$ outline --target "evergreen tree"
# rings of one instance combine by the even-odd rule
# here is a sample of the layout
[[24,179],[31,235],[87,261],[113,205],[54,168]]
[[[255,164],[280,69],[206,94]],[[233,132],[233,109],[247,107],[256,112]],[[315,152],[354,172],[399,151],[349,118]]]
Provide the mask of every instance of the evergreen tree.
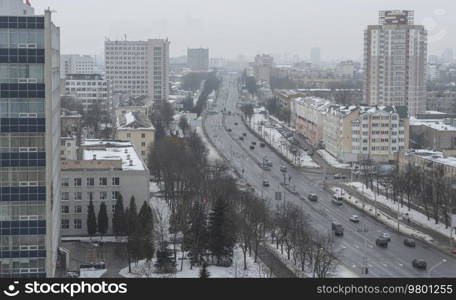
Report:
[[128,240],[127,245],[130,257],[137,261],[141,258],[142,252],[140,240],[140,236],[141,232],[139,225],[137,209],[134,196],[132,196],[130,200],[130,204],[129,209],[127,222],[128,234]]
[[156,271],[157,273],[166,274],[172,273],[176,273],[176,263],[174,259],[173,260],[173,255],[172,251],[165,246],[163,249],[158,250],[156,255],[157,257],[155,265]]
[[221,263],[222,259],[230,257],[232,254],[234,246],[236,242],[236,230],[233,213],[227,204],[226,201],[220,198],[217,201],[209,216],[209,226],[208,230],[209,242],[209,249],[213,255],[215,255],[217,259],[217,263]]
[[112,221],[113,225],[113,232],[115,236],[119,236],[127,234],[126,233],[126,221],[124,208],[123,203],[123,198],[122,196],[119,192],[117,195],[117,200],[114,208],[114,212]]
[[107,208],[105,203],[103,201],[100,205],[100,207],[98,217],[98,231],[100,234],[102,236],[107,233],[108,227],[108,221]]
[[89,236],[91,236],[91,237],[96,234],[97,230],[97,222],[93,202],[91,197],[88,208],[87,223],[87,228]]
[[151,260],[153,258],[154,248],[153,230],[154,230],[152,209],[145,200],[140,210],[138,218],[141,232],[140,235],[140,241],[142,252],[147,260]]
[[206,279],[210,277],[210,274],[208,270],[207,269],[207,264],[205,263],[203,263],[203,265],[200,270],[199,278],[204,279]]
[[199,263],[201,255],[206,248],[207,244],[207,217],[203,207],[199,202],[195,202],[190,211],[189,216],[189,223],[188,230],[185,235],[185,249],[192,252],[191,261],[192,265]]

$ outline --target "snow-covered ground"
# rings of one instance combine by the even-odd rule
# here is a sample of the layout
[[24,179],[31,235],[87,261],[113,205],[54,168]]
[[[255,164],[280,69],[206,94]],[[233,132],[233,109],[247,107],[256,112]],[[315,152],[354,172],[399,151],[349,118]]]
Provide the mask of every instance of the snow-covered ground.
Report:
[[91,268],[89,269],[80,269],[80,274],[79,278],[100,278],[105,272],[106,274],[107,269],[99,269]]
[[315,163],[309,155],[305,151],[299,150],[300,155],[295,155],[289,151],[290,147],[290,144],[271,123],[267,120],[265,115],[261,114],[255,113],[250,120],[250,125],[248,121],[247,124],[261,136],[263,137],[266,142],[288,158],[288,160],[298,167],[319,168],[319,165]]
[[[210,274],[210,278],[266,278],[270,276],[270,274],[266,267],[261,264],[254,262],[254,258],[247,255],[247,270],[244,270],[243,253],[239,247],[234,248],[233,263],[231,267],[221,267],[209,265],[207,268]],[[176,274],[158,274],[154,272],[154,268],[155,258],[152,261],[148,263],[144,260],[139,262],[138,265],[132,264],[132,273],[128,273],[128,266],[122,269],[119,273],[121,276],[129,278],[160,278],[164,277],[181,278],[199,278],[200,267],[194,266],[190,270],[190,261],[184,258],[183,269],[184,270],[180,271],[180,265],[181,261],[178,261],[176,266],[177,270]],[[177,257],[181,257],[179,253]]]
[[[424,214],[413,209],[409,210],[407,206],[399,207],[400,214],[403,216],[405,222],[408,217],[412,221],[422,226],[438,232],[450,238],[451,232],[451,228],[445,228],[445,225],[443,223],[435,224],[435,221],[432,219],[428,219]],[[395,204],[391,199],[387,199],[384,195],[377,195],[375,198],[374,192],[362,183],[358,182],[352,182],[347,184],[362,193],[371,200],[375,200],[383,205],[388,207],[396,211],[398,210],[397,201]],[[453,234],[453,238],[456,238],[455,234]]]
[[[360,210],[375,218],[392,229],[397,231],[397,219],[394,218],[386,214],[378,208],[377,211],[377,216],[375,213],[375,207],[371,205],[367,204],[353,196],[343,189],[332,187],[331,190],[335,194],[340,194],[344,195],[344,201],[348,202]],[[401,233],[417,238],[431,242],[433,241],[432,237],[417,230],[405,224],[402,220],[399,227]]]
[[205,136],[201,127],[197,127],[196,130],[197,134],[201,137],[202,140],[205,144],[208,149],[208,157],[209,161],[214,162],[218,160],[222,160],[222,159],[216,149],[211,145],[207,139],[207,137]]
[[322,158],[323,159],[334,168],[345,169],[351,169],[351,166],[348,164],[339,162],[338,160],[327,151],[323,149],[319,150],[317,152]]

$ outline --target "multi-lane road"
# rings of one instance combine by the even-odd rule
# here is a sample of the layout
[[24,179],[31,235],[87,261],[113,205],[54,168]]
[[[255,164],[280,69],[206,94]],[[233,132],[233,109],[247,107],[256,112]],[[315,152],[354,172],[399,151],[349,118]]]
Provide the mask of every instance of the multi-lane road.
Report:
[[[216,107],[218,114],[208,114],[205,123],[205,128],[209,138],[220,152],[228,159],[231,165],[254,189],[260,195],[274,207],[279,202],[275,200],[275,192],[279,191],[283,193],[284,197],[283,201],[290,201],[302,207],[308,213],[313,229],[323,234],[331,234],[331,222],[341,223],[346,231],[343,237],[335,237],[336,248],[341,252],[340,262],[360,277],[456,277],[456,258],[417,240],[416,248],[408,248],[402,243],[405,237],[347,204],[340,206],[334,205],[331,201],[332,195],[323,189],[323,177],[321,173],[303,170],[294,167],[275,154],[269,146],[260,147],[261,141],[251,134],[242,121],[239,111],[236,104],[240,101],[238,95],[237,74],[230,74],[224,76]],[[391,234],[391,241],[386,249],[375,246],[376,237],[385,232]],[[417,270],[411,265],[414,258],[424,259],[428,266],[427,270]],[[286,177],[292,177],[290,189],[285,189],[282,185],[284,176],[280,169],[283,165],[288,167]],[[270,171],[266,171],[261,168],[261,162],[265,157],[272,162],[273,166]],[[300,199],[299,195],[306,198],[309,193],[316,193],[319,198],[317,202],[312,202]],[[357,224],[349,221],[350,215],[358,215],[361,221]],[[263,180],[269,180],[270,187],[263,187]],[[363,269],[367,260],[368,274],[363,274]],[[253,141],[258,143],[252,151],[250,146]],[[238,138],[245,133],[248,135],[242,141]],[[295,188],[298,194],[289,192]],[[230,113],[221,114],[223,110]]]

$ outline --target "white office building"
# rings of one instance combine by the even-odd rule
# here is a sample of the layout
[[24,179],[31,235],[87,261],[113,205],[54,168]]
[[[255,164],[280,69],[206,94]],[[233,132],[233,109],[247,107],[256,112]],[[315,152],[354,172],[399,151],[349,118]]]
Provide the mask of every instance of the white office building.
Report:
[[145,95],[149,97],[149,104],[159,101],[167,101],[169,93],[169,46],[170,42],[166,39],[150,39],[146,41],[115,41],[105,40],[105,47],[106,79],[112,83],[114,92],[126,92],[133,96],[143,96]]
[[81,105],[84,111],[87,112],[96,104],[100,110],[108,110],[108,105],[112,100],[112,91],[111,86],[108,81],[98,74],[68,74],[65,80],[65,96],[73,96],[77,103]]
[[61,74],[60,76],[63,80],[67,75],[72,74],[93,74],[95,71],[95,61],[93,57],[88,55],[61,55],[60,60],[61,69],[60,70]]

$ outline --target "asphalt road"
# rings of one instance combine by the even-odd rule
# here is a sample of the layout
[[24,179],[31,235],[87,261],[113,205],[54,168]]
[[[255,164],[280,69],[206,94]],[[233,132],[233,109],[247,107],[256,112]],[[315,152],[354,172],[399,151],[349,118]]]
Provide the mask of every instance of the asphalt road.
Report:
[[[364,216],[362,212],[346,204],[340,207],[335,205],[331,202],[332,195],[323,189],[324,175],[313,170],[305,170],[296,168],[279,157],[268,147],[260,147],[261,142],[250,133],[243,123],[236,105],[239,100],[236,74],[231,74],[224,77],[222,86],[217,103],[217,114],[208,115],[205,124],[208,135],[219,151],[227,157],[231,164],[256,191],[260,195],[274,207],[279,203],[274,198],[276,190],[284,193],[284,201],[291,201],[304,209],[309,216],[313,229],[323,234],[332,234],[330,224],[334,221],[340,223],[344,226],[345,232],[343,237],[334,237],[336,247],[341,252],[340,261],[349,269],[361,277],[456,277],[456,258],[417,240],[416,248],[407,248],[403,243],[405,236],[397,233],[369,216]],[[391,241],[386,249],[377,247],[374,242],[378,236],[385,231],[391,235]],[[428,266],[427,270],[417,270],[411,265],[414,258],[424,259]],[[289,190],[283,188],[284,177],[279,167],[283,165],[287,166],[286,182],[290,176]],[[264,156],[274,164],[270,171],[263,170],[260,166]],[[316,193],[319,198],[317,202],[312,202],[300,199],[299,195],[306,198],[309,193]],[[361,221],[357,224],[349,221],[350,215],[358,215]],[[365,256],[369,271],[367,275],[362,274]],[[252,141],[258,142],[254,150],[249,149]],[[270,187],[263,187],[263,180],[270,181]],[[244,142],[238,139],[245,133]],[[222,109],[232,113],[221,114]],[[296,189],[297,195],[288,191]]]

